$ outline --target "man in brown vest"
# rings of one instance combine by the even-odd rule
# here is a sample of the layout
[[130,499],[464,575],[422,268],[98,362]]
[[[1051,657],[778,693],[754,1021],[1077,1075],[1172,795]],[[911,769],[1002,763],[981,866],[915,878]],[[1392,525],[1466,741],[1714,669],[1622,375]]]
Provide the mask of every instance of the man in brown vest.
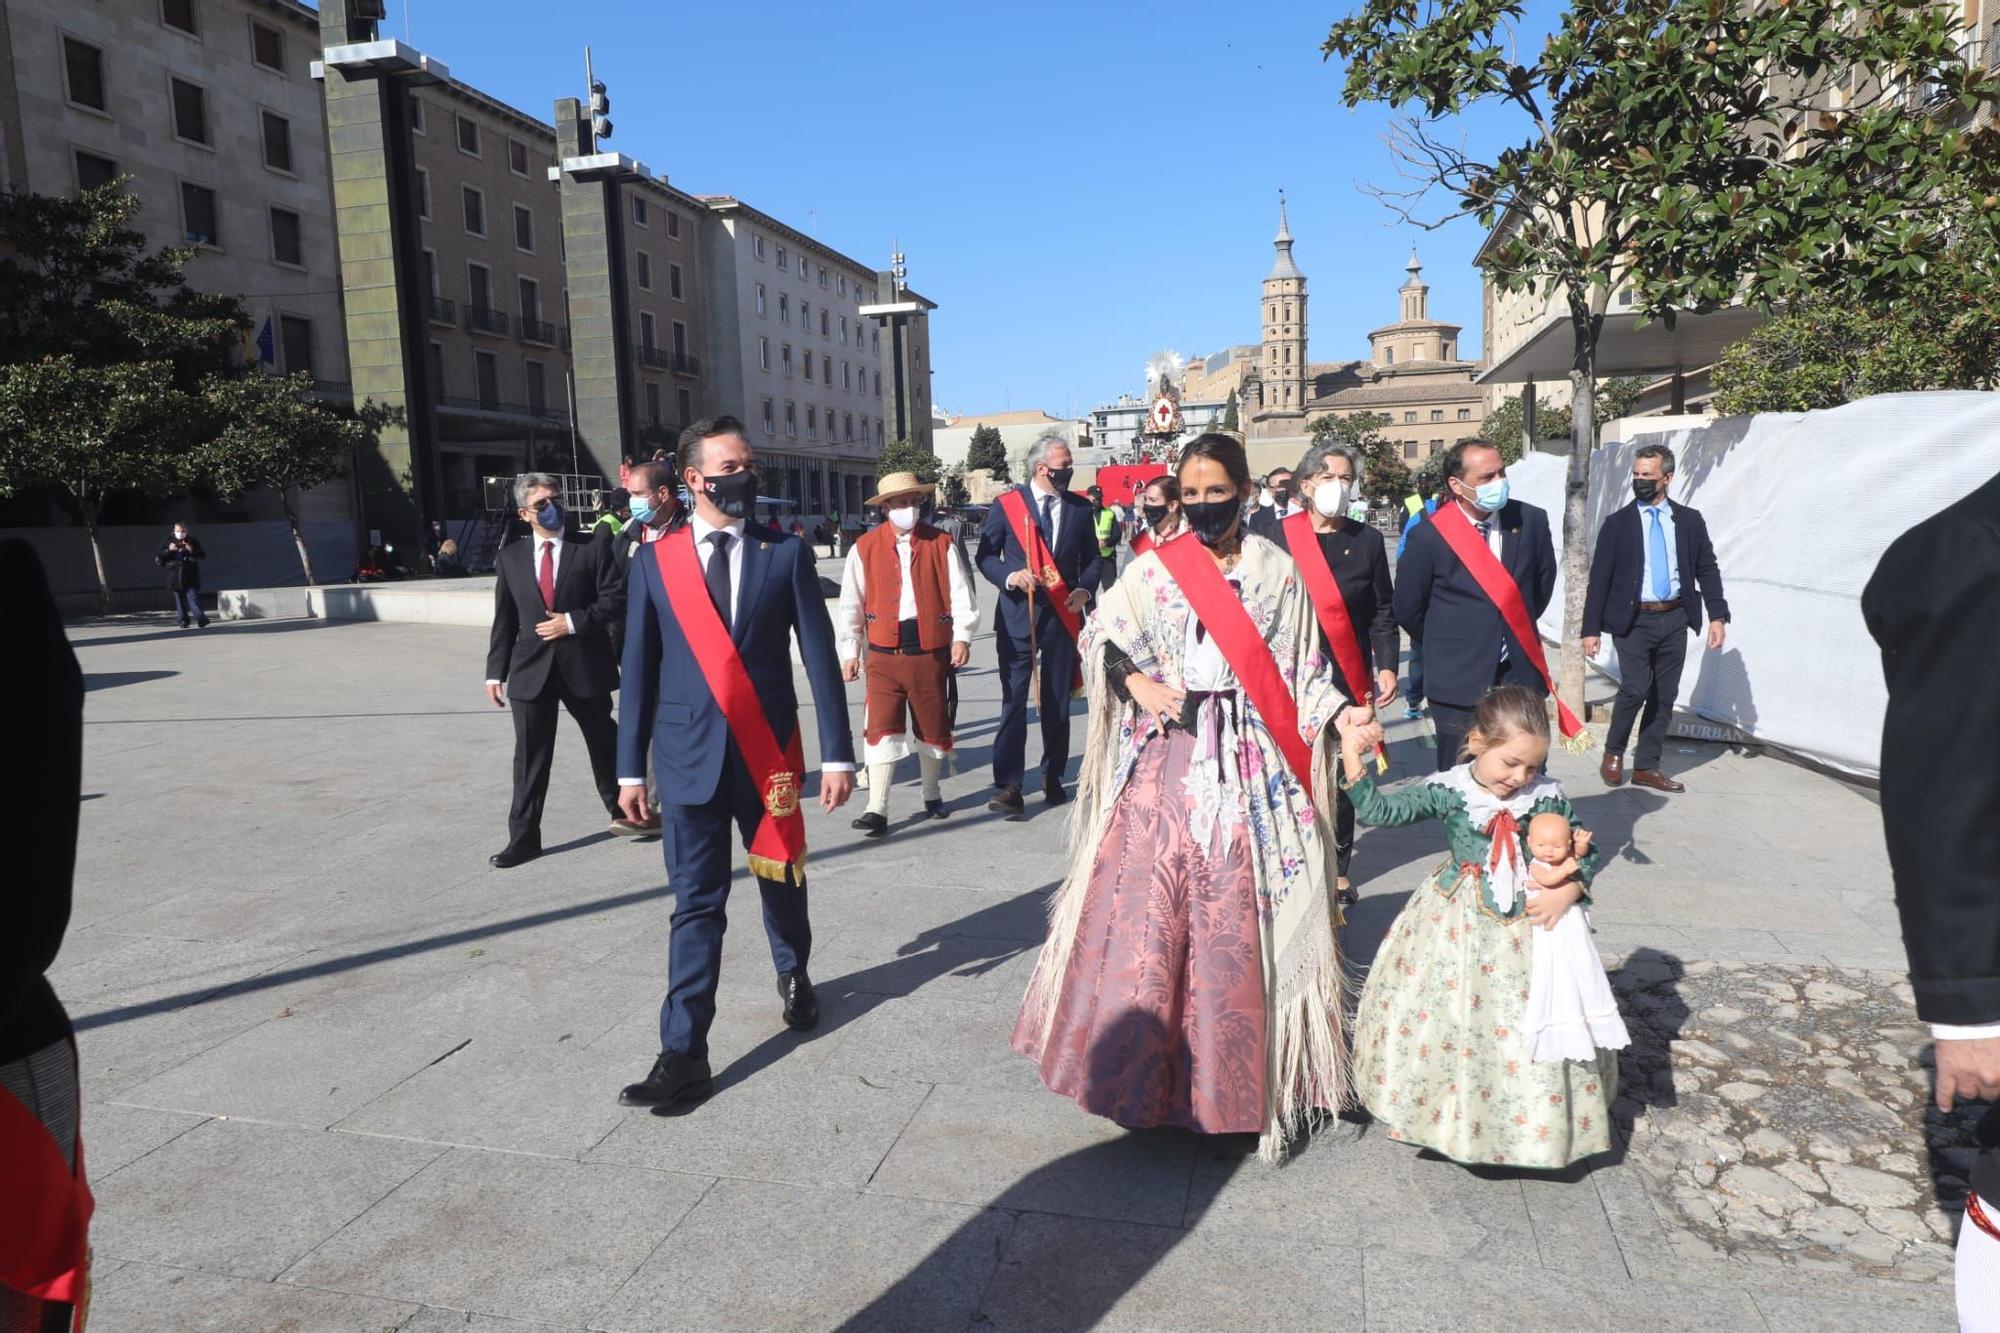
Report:
[[889,791],[896,762],[914,750],[919,760],[926,814],[935,820],[946,817],[940,786],[942,761],[953,745],[948,699],[949,670],[966,665],[976,611],[970,579],[947,534],[921,520],[921,507],[935,490],[907,471],[883,477],[878,493],[865,504],[881,507],[886,520],[856,542],[845,561],[836,634],[846,680],[858,679],[864,651],[868,660],[863,759],[868,775],[869,809],[851,823],[871,838],[886,834]]

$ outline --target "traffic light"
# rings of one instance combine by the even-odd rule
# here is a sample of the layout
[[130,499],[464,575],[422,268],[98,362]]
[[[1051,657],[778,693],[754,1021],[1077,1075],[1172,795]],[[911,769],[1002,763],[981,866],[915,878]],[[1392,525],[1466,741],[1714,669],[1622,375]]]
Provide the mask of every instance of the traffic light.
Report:
[[609,117],[610,101],[605,83],[594,79],[591,83],[590,107],[592,134],[594,139],[600,141],[609,139],[613,133],[613,124]]

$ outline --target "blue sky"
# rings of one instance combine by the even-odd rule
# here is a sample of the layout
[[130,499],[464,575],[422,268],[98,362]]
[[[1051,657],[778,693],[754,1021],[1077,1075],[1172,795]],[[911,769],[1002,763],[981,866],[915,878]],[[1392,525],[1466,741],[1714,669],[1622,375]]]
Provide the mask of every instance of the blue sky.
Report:
[[[1298,262],[1311,280],[1311,356],[1324,361],[1364,355],[1366,330],[1396,318],[1396,292],[1413,239],[1423,253],[1433,316],[1465,324],[1464,346],[1479,346],[1479,283],[1469,261],[1482,236],[1470,222],[1423,234],[1401,225],[1359,185],[1395,181],[1379,107],[1350,112],[1339,103],[1340,72],[1317,49],[1344,4],[1030,3],[713,4],[499,0],[407,0],[413,42],[489,93],[549,120],[554,97],[580,94],[586,42],[613,96],[614,144],[695,193],[733,193],[865,262],[885,266],[893,237],[907,254],[912,285],[942,306],[932,319],[936,402],[959,413],[1039,407],[1062,416],[1139,387],[1146,357],[1167,346],[1190,356],[1257,339],[1257,286],[1270,265],[1279,186],[1286,190]],[[404,0],[389,0],[390,28],[401,32]]]

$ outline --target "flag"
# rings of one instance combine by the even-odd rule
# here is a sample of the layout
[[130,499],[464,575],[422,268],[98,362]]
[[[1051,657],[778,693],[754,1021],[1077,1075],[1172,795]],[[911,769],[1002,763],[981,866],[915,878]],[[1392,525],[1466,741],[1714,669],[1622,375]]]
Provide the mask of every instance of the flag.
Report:
[[261,328],[256,340],[256,345],[262,361],[266,363],[275,363],[272,323],[268,317]]

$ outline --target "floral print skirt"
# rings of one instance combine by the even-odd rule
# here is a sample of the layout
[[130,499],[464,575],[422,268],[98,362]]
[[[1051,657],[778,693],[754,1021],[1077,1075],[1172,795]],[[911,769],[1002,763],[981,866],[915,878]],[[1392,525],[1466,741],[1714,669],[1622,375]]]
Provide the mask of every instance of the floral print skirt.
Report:
[[1210,784],[1189,782],[1197,741],[1177,728],[1147,742],[1118,797],[1090,875],[1074,945],[1056,995],[1052,1022],[1044,1041],[1037,1018],[1024,1009],[1011,1040],[1014,1050],[1037,1061],[1045,1085],[1125,1127],[1175,1126],[1206,1133],[1260,1133],[1265,1127],[1265,998],[1254,872],[1244,820],[1224,820],[1223,851],[1213,856],[1191,833],[1198,805],[1217,796]]
[[1424,882],[1392,924],[1366,980],[1355,1025],[1355,1083],[1364,1103],[1393,1139],[1426,1147],[1459,1162],[1556,1169],[1611,1147],[1610,1105],[1615,1095],[1619,1052],[1603,1049],[1588,1061],[1532,1062],[1525,1025],[1531,970],[1533,924],[1525,917],[1503,921],[1484,908],[1474,879],[1459,885],[1457,867],[1446,865]]

